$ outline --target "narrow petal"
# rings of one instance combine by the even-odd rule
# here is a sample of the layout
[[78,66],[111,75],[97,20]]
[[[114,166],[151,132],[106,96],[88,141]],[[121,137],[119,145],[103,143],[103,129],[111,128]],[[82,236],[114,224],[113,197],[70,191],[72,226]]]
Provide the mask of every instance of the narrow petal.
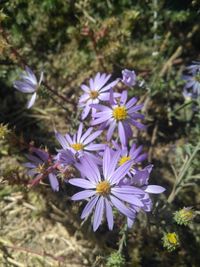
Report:
[[105,115],[97,119],[92,120],[91,124],[92,126],[102,123],[106,121],[110,118],[111,118],[112,115],[110,114],[105,114]]
[[63,149],[65,149],[69,147],[69,146],[64,136],[58,132],[56,132],[55,135],[56,138],[58,142],[59,142]]
[[112,159],[108,167],[107,174],[107,179],[110,180],[110,178],[113,174],[115,170],[118,163],[120,157],[120,153],[122,152],[118,151],[113,154],[115,155],[112,155]]
[[81,215],[81,219],[83,219],[88,216],[89,216],[93,209],[96,204],[99,197],[98,196],[94,196],[87,204],[84,208]]
[[114,221],[113,219],[113,215],[112,208],[108,200],[106,198],[105,200],[106,216],[108,224],[109,231],[110,230],[114,229],[113,228]]
[[104,207],[104,197],[100,197],[96,205],[96,206],[94,214],[93,229],[95,231],[96,231],[101,223],[103,215]]
[[130,194],[145,195],[145,193],[142,189],[132,186],[124,185],[120,187],[116,186],[112,188],[111,193],[112,191],[114,195],[115,191],[117,193],[125,194],[129,194],[130,196]]
[[92,189],[96,187],[94,184],[89,181],[85,179],[79,178],[72,178],[74,179],[70,179],[69,182],[69,183],[78,187],[80,187],[86,189]]
[[161,186],[155,185],[149,185],[145,188],[145,192],[148,193],[158,194],[163,193],[166,189]]
[[80,143],[80,141],[82,133],[83,127],[83,123],[80,123],[78,130],[77,137],[77,142]]
[[85,148],[84,146],[84,150],[94,151],[103,150],[104,150],[106,145],[104,144],[91,144],[87,145]]
[[124,128],[124,127],[121,121],[119,121],[118,126],[118,132],[120,140],[123,146],[124,145],[125,146],[127,142],[126,135]]
[[129,218],[134,219],[135,217],[134,213],[121,202],[120,200],[113,196],[110,196],[110,199],[113,205],[123,214]]
[[87,129],[87,130],[82,136],[80,140],[81,143],[83,143],[86,138],[90,135],[93,130],[93,128],[91,127]]
[[70,198],[75,201],[80,200],[87,199],[87,198],[92,196],[97,193],[96,192],[95,190],[85,190],[83,191],[82,191],[78,193],[77,193]]
[[59,191],[59,184],[55,174],[51,173],[49,173],[49,176],[48,174],[50,184],[53,191]]
[[125,104],[127,100],[128,94],[126,90],[122,92],[121,95],[120,101],[120,105],[125,105]]
[[128,109],[134,105],[137,101],[137,98],[134,97],[132,98],[127,102],[126,107]]
[[110,125],[107,132],[107,141],[111,140],[111,138],[115,129],[116,125],[116,121],[114,120],[113,120]]
[[106,148],[103,155],[103,174],[106,179],[108,176],[108,170],[110,162],[111,154],[110,156],[110,151],[109,147],[106,147]]
[[84,140],[84,145],[88,145],[86,144],[90,143],[96,139],[102,132],[102,130],[98,130],[100,131],[97,131],[92,134]]
[[115,196],[121,200],[131,204],[139,207],[143,207],[144,206],[141,200],[137,197],[133,195],[129,194],[125,194],[114,192],[112,190],[112,192]]
[[89,107],[91,106],[87,105],[86,106],[82,112],[81,116],[82,120],[83,120],[87,117],[89,113],[91,108]]
[[34,93],[35,91],[35,87],[31,84],[20,81],[15,81],[13,84],[15,88],[16,89],[21,92],[24,93]]
[[115,171],[111,177],[110,180],[111,183],[114,184],[118,183],[119,181],[123,179],[130,170],[131,167],[133,163],[132,161],[128,161],[122,165],[117,169]]
[[37,94],[35,92],[30,99],[27,104],[27,108],[29,109],[30,108],[34,105],[36,98]]

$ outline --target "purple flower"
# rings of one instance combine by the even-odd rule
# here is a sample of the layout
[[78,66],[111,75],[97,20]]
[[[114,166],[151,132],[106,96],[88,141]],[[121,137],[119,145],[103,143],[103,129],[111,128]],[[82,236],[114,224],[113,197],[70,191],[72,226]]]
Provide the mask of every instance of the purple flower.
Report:
[[[84,134],[83,131],[83,123],[80,123],[77,133],[72,136],[74,137],[71,137],[68,133],[64,136],[62,135],[58,132],[56,132],[56,137],[58,141],[64,150],[70,150],[72,154],[78,158],[79,158],[85,155],[88,155],[98,162],[99,160],[95,155],[90,152],[94,152],[105,149],[105,145],[103,144],[96,144],[92,142],[103,132],[100,130],[96,131],[92,133],[93,129],[92,127],[88,128],[88,129]],[[63,155],[66,160],[70,160],[70,157],[69,152],[67,156]]]
[[43,79],[43,71],[40,76],[39,83],[37,80],[35,75],[32,70],[28,67],[26,65],[25,70],[26,74],[21,74],[20,77],[22,79],[14,82],[14,87],[19,91],[23,93],[33,94],[27,104],[27,108],[29,109],[30,108],[34,105],[36,98],[36,93]]
[[57,178],[56,179],[55,168],[53,167],[53,163],[51,158],[49,154],[45,151],[41,149],[33,148],[31,150],[35,155],[29,154],[31,155],[27,155],[27,158],[31,161],[26,163],[23,165],[31,170],[28,171],[28,175],[35,177],[31,184],[34,185],[40,182],[44,177],[48,176],[49,180],[51,186],[53,191],[59,191],[59,184]]
[[115,149],[115,150],[120,151],[120,155],[119,166],[123,165],[125,163],[130,160],[132,160],[133,164],[141,163],[141,162],[147,158],[147,153],[142,153],[143,146],[136,147],[136,144],[132,144],[130,149],[129,150],[127,146],[121,146],[117,143],[114,141],[112,141],[113,145]]
[[[95,77],[90,79],[89,82],[89,86],[88,86],[84,84],[80,87],[84,92],[84,94],[80,97],[79,102],[79,107],[84,108],[82,114],[82,120],[84,120],[88,115],[91,109],[90,104],[98,104],[100,100],[101,101],[108,101],[109,99],[109,93],[108,91],[112,88],[118,83],[118,79],[108,84],[107,83],[111,76],[104,73],[103,74],[97,73]],[[93,113],[94,112],[96,110],[92,109]],[[116,96],[118,95],[117,93]]]
[[127,69],[123,69],[125,70],[122,70],[122,77],[123,75],[122,81],[124,84],[130,87],[134,86],[136,83],[136,76],[135,72]]
[[190,75],[184,75],[183,78],[186,82],[186,83],[183,90],[184,90],[183,93],[184,97],[188,98],[189,97],[194,98],[194,99],[200,96],[200,62],[193,62],[196,63],[188,67],[187,68],[187,69]]
[[[89,199],[89,200],[82,213],[81,216],[82,219],[89,216],[95,207],[93,219],[93,230],[96,231],[101,223],[103,217],[104,211],[106,216],[108,224],[109,229],[112,230],[114,222],[112,210],[114,206],[120,213],[133,220],[134,220],[136,211],[133,207],[143,207],[142,199],[144,194],[143,190],[137,188],[133,186],[125,185],[119,185],[119,183],[126,175],[129,172],[132,162],[130,161],[118,167],[118,163],[120,156],[120,152],[116,152],[113,156],[111,149],[107,147],[104,152],[103,157],[103,170],[101,170],[95,162],[88,157],[82,158],[81,163],[76,165],[83,177],[79,178],[70,179],[69,183],[84,189],[84,190],[72,196],[72,200],[79,201],[77,200]],[[131,205],[131,208],[128,207]]]
[[128,139],[132,137],[132,132],[131,125],[133,125],[140,129],[144,129],[144,125],[137,121],[137,119],[143,119],[145,116],[137,112],[139,110],[144,106],[141,104],[136,106],[137,99],[133,97],[127,103],[127,91],[123,91],[121,95],[120,101],[114,100],[112,90],[110,96],[110,103],[111,107],[103,106],[105,105],[93,104],[92,106],[101,112],[96,112],[93,116],[94,120],[90,123],[94,126],[95,125],[102,124],[102,129],[108,128],[107,135],[107,141],[110,141],[114,131],[117,126],[118,128],[118,132],[120,140],[122,145],[126,146]]

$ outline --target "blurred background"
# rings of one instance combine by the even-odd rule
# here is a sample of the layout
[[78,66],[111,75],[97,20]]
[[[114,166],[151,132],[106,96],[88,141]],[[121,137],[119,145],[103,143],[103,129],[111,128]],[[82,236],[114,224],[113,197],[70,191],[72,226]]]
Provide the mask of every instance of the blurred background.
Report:
[[[183,94],[184,83],[183,74],[187,73],[186,67],[194,61],[200,60],[200,1],[156,0],[107,0],[103,1],[85,0],[14,0],[10,1],[2,0],[0,6],[0,161],[0,266],[71,266],[97,266],[120,267],[125,266],[144,267],[148,266],[193,267],[199,266],[200,232],[199,219],[200,195],[199,190],[200,168],[200,96],[193,98],[189,95]],[[113,78],[119,77],[123,68],[135,70],[140,85],[129,91],[129,96],[137,96],[144,105],[145,123],[148,127],[146,132],[137,132],[134,137],[137,142],[144,145],[144,149],[148,154],[148,161],[155,165],[150,182],[166,187],[166,193],[154,199],[155,209],[149,217],[140,213],[133,227],[126,235],[126,244],[119,250],[124,234],[119,221],[113,232],[108,232],[106,225],[102,226],[97,233],[93,233],[89,221],[81,225],[80,214],[83,205],[70,203],[71,190],[63,182],[60,193],[53,193],[47,182],[30,189],[27,186],[29,179],[23,166],[28,144],[33,144],[38,147],[47,147],[53,154],[58,146],[54,136],[54,127],[63,133],[77,129],[79,112],[76,107],[81,92],[80,85],[99,72],[111,73]],[[44,79],[47,86],[43,86],[39,92],[39,97],[33,109],[26,110],[27,97],[13,88],[13,83],[26,65],[30,66],[39,78],[40,71],[44,71]],[[187,226],[176,224],[173,219],[174,213],[185,207],[192,207],[196,216]],[[181,240],[175,250],[171,252],[163,246],[163,235],[168,232],[176,232]],[[161,211],[158,218],[155,211],[158,207]],[[53,88],[58,94],[49,91],[48,87]],[[176,184],[177,178],[182,183]],[[63,95],[66,101],[58,96]]]

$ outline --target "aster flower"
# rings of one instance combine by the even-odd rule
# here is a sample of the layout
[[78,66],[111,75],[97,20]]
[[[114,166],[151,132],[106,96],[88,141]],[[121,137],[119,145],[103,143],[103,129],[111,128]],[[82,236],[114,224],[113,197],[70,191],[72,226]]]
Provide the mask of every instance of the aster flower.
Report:
[[21,74],[20,76],[21,80],[18,80],[13,83],[15,88],[19,91],[23,93],[33,94],[27,104],[27,108],[29,109],[30,108],[34,105],[36,99],[37,93],[37,91],[43,79],[43,71],[40,76],[39,82],[38,82],[36,77],[32,70],[28,67],[26,65],[25,70],[25,74]]
[[53,166],[52,158],[50,156],[47,152],[41,149],[33,148],[32,149],[32,153],[33,151],[35,155],[29,154],[31,155],[27,155],[27,158],[31,161],[24,164],[25,167],[29,168],[28,175],[35,177],[31,183],[33,185],[34,185],[38,183],[44,178],[48,176],[49,180],[51,186],[53,191],[59,191],[59,184],[57,178],[56,179],[55,169]]
[[[143,191],[133,186],[125,185],[119,185],[119,183],[126,175],[130,169],[132,162],[130,161],[118,167],[118,162],[120,157],[120,153],[116,152],[113,156],[111,149],[107,147],[104,152],[103,157],[103,168],[102,172],[100,168],[90,157],[86,157],[81,160],[81,163],[76,165],[79,170],[83,176],[80,178],[69,179],[70,184],[86,189],[72,196],[72,200],[76,201],[85,199],[89,199],[88,203],[83,210],[81,217],[83,219],[89,216],[95,207],[93,222],[93,230],[96,231],[100,225],[103,218],[103,214],[105,213],[107,220],[109,229],[112,230],[114,222],[112,208],[114,207],[121,213],[127,217],[133,220],[135,217],[135,211],[132,207],[142,207],[143,205],[141,200],[144,194]],[[127,207],[132,204],[131,208]]]
[[126,85],[130,87],[134,86],[136,83],[136,76],[135,72],[127,69],[123,69],[125,70],[122,70],[122,77],[123,75],[122,80],[122,82]]
[[[93,129],[92,127],[88,128],[86,132],[84,134],[83,131],[83,123],[80,123],[77,133],[72,136],[74,137],[71,137],[68,133],[64,136],[62,135],[58,132],[56,132],[56,137],[58,141],[62,147],[65,151],[68,150],[74,155],[74,159],[79,158],[85,155],[88,155],[98,162],[99,161],[97,157],[93,154],[90,152],[102,150],[106,149],[104,144],[96,144],[92,142],[103,132],[100,130],[96,131],[92,133]],[[63,157],[67,159],[65,160],[68,161],[72,160],[71,156],[67,153],[63,151],[59,151],[62,152]]]
[[143,146],[141,146],[137,147],[136,144],[132,144],[129,150],[127,146],[120,146],[117,142],[113,141],[112,142],[113,146],[116,151],[120,151],[120,155],[119,166],[123,165],[126,162],[130,160],[132,160],[134,165],[140,163],[147,158],[147,153],[142,153]]
[[184,87],[183,95],[187,97],[189,97],[196,98],[200,96],[200,62],[194,62],[196,63],[188,67],[187,68],[187,69],[190,75],[184,75],[183,78],[186,82],[185,86]]
[[[103,74],[97,73],[95,77],[90,79],[89,82],[89,86],[85,85],[86,84],[81,85],[81,88],[84,92],[84,94],[80,97],[79,102],[79,107],[84,108],[82,114],[82,120],[84,120],[88,115],[91,109],[90,104],[97,104],[101,101],[108,101],[109,99],[109,93],[108,91],[112,88],[118,83],[118,79],[112,82],[107,84],[107,83],[111,76],[104,73]],[[115,97],[119,94],[115,93]],[[95,111],[93,108],[93,112]]]
[[110,141],[114,131],[117,126],[118,128],[118,134],[122,145],[126,146],[128,139],[132,137],[132,132],[131,125],[135,126],[140,129],[144,129],[145,128],[143,124],[137,121],[137,119],[143,119],[145,116],[137,112],[139,110],[143,107],[143,104],[135,105],[137,101],[136,97],[131,98],[127,103],[127,91],[123,91],[121,95],[120,101],[118,102],[113,98],[113,94],[111,89],[110,98],[110,107],[102,105],[97,104],[93,104],[92,107],[97,108],[95,109],[101,112],[96,112],[93,116],[93,120],[91,123],[92,126],[100,124],[103,129],[108,127],[107,136],[107,141]]

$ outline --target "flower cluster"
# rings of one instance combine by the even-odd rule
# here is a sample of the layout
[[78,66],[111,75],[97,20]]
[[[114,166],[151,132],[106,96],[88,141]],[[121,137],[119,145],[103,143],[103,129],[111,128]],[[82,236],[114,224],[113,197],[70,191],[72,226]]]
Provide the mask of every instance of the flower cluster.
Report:
[[[134,86],[137,82],[135,72],[130,70],[122,70],[122,77],[110,82],[111,75],[105,74],[97,73],[95,77],[89,80],[89,85],[84,84],[80,87],[84,92],[79,101],[78,107],[82,109],[81,120],[78,129],[73,135],[70,133],[62,134],[55,129],[55,136],[60,146],[57,150],[57,155],[51,155],[46,151],[39,149],[32,149],[33,154],[28,156],[30,161],[24,165],[29,168],[29,174],[35,177],[31,184],[37,183],[47,176],[54,191],[59,191],[59,174],[65,174],[72,166],[76,171],[76,175],[66,177],[66,182],[78,188],[78,192],[71,197],[72,201],[87,201],[81,215],[82,220],[86,218],[92,214],[93,230],[97,230],[105,217],[110,231],[114,226],[114,218],[117,211],[126,217],[128,226],[131,227],[136,217],[137,213],[141,211],[148,212],[152,210],[152,202],[149,194],[161,194],[165,189],[158,185],[149,185],[149,177],[154,165],[148,165],[142,168],[142,162],[147,158],[147,154],[143,152],[143,148],[131,142],[135,128],[142,130],[146,128],[141,121],[144,117],[139,111],[143,108],[143,104],[137,104],[138,100],[134,97],[128,100],[128,92],[126,89],[120,90],[118,83],[123,83],[125,88]],[[15,82],[15,87],[22,92],[35,92],[41,82],[37,83],[35,76],[30,69],[26,68],[27,76],[22,76],[23,81],[19,81]],[[90,128],[84,129],[84,121],[90,117]]]

